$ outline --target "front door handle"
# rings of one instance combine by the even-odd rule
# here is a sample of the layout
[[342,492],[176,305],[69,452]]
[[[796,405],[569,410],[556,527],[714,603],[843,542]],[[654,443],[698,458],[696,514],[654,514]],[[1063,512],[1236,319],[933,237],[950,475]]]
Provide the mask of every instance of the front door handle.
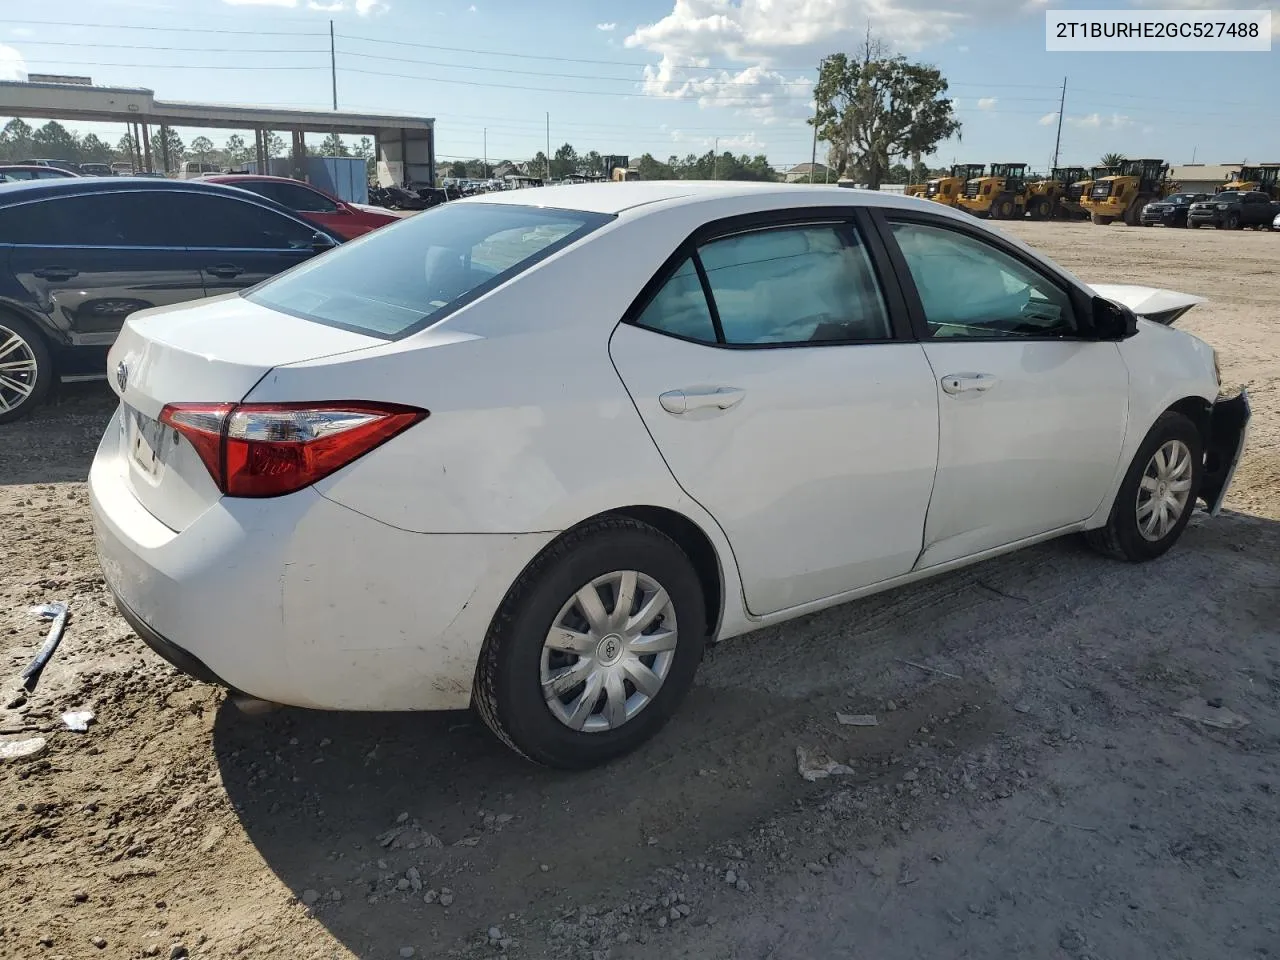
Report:
[[49,266],[51,267],[39,268],[32,271],[33,275],[39,278],[54,281],[62,281],[71,279],[78,276],[79,271],[73,268],[58,266]]
[[219,278],[229,279],[237,277],[244,272],[244,268],[230,263],[219,264],[206,268],[208,273]]
[[715,408],[727,410],[738,404],[745,396],[745,390],[735,387],[721,386],[706,388],[689,388],[664,392],[659,397],[659,401],[664,410],[674,415],[680,415],[700,409]]
[[982,373],[964,373],[943,376],[940,382],[944,392],[951,395],[974,392],[986,392],[992,389],[999,381],[994,375]]

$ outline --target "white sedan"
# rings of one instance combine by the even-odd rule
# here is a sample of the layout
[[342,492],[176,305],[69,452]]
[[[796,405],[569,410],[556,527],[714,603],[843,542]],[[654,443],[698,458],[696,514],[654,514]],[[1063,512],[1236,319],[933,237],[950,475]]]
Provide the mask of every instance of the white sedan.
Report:
[[530,759],[567,768],[592,765],[631,749],[659,730],[690,687],[705,645],[1066,533],[1084,531],[1103,552],[1132,562],[1155,558],[1175,544],[1199,499],[1216,513],[1244,444],[1247,398],[1220,399],[1214,350],[1169,325],[1199,298],[1142,287],[1089,287],[1024,245],[961,213],[916,199],[830,187],[634,182],[520,191],[447,204],[335,250],[242,294],[132,315],[110,354],[108,373],[121,401],[92,465],[90,487],[102,567],[124,617],[162,657],[244,699],[343,711],[477,708],[497,736]]

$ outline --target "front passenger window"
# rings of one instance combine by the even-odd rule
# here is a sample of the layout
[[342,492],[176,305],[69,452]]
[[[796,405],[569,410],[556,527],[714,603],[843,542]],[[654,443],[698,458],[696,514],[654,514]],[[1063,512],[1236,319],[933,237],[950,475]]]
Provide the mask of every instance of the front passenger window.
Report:
[[995,338],[1018,337],[1053,338],[1075,335],[1077,328],[1068,294],[1036,271],[988,243],[958,231],[916,223],[902,222],[892,223],[893,234],[906,261],[923,308],[929,335],[933,338]]

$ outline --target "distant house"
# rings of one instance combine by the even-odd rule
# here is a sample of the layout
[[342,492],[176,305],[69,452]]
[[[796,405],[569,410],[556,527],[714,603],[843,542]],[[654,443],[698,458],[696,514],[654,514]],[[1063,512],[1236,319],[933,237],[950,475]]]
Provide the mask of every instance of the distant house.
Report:
[[814,183],[835,183],[839,179],[834,170],[821,163],[814,164],[806,162],[796,165],[787,171],[785,177],[787,183],[809,182],[811,171]]

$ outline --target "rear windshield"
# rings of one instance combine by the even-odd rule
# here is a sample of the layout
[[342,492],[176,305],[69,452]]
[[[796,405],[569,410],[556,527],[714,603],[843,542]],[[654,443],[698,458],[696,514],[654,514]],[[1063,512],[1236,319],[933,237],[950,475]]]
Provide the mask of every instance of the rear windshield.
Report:
[[321,323],[389,339],[403,337],[443,318],[447,313],[475,299],[612,219],[609,215],[507,204],[447,203],[367,235],[359,241],[338,248],[249,291],[245,296],[255,303]]

